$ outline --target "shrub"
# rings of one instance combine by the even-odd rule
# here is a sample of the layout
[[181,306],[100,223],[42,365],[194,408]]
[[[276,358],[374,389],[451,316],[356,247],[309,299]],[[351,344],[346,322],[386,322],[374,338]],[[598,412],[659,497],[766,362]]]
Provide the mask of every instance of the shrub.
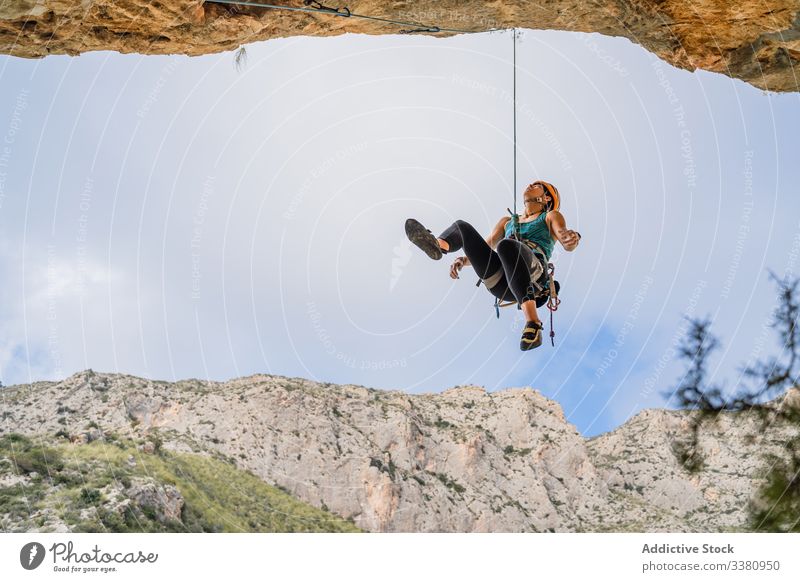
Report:
[[101,494],[99,490],[91,488],[82,488],[80,494],[80,498],[82,502],[88,505],[93,505],[97,503],[101,498]]

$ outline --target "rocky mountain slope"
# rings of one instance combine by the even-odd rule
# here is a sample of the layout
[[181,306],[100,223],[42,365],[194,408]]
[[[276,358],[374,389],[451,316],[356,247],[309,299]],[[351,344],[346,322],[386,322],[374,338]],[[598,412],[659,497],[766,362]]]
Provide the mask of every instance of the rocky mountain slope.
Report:
[[[200,0],[95,0],[15,0],[0,3],[0,53],[36,58],[52,54],[74,55],[93,50],[114,50],[124,53],[197,55],[229,50],[254,41],[299,35],[330,36],[346,33],[397,34],[406,29],[419,34],[450,35],[454,32],[436,31],[432,27],[474,31],[515,27],[601,33],[630,39],[674,66],[718,72],[773,91],[798,91],[797,65],[800,60],[800,0],[762,0],[758,2],[731,2],[727,0],[662,0],[655,2],[636,0],[552,0],[541,2],[522,0],[437,0],[395,1],[351,0],[345,3],[311,2],[317,6],[329,8],[328,13],[274,10]],[[366,15],[414,22],[422,26],[397,26],[373,20],[360,19],[354,15]],[[284,0],[270,3],[305,9],[301,0]],[[354,17],[332,16],[331,10],[344,14],[347,8]]]
[[16,432],[34,439],[59,434],[67,447],[82,451],[88,441],[122,440],[128,443],[158,442],[167,455],[201,455],[223,460],[231,470],[246,472],[308,504],[334,514],[366,531],[425,532],[664,531],[739,531],[746,529],[747,505],[765,473],[764,453],[782,453],[782,443],[793,428],[777,427],[764,433],[755,418],[743,413],[723,415],[700,433],[705,465],[697,474],[686,470],[673,450],[688,426],[687,411],[645,410],[616,430],[587,440],[567,421],[559,405],[530,388],[515,388],[489,393],[477,386],[460,386],[435,394],[412,395],[351,385],[320,384],[304,379],[259,374],[222,383],[192,380],[170,383],[117,374],[101,374],[86,370],[59,382],[42,382],[5,388],[0,393],[0,437]]

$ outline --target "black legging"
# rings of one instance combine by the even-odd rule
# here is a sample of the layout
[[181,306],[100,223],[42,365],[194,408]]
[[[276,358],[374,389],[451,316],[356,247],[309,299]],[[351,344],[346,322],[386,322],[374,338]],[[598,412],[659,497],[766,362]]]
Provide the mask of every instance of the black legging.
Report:
[[534,290],[531,280],[531,265],[534,258],[533,251],[525,244],[514,239],[504,238],[496,245],[498,250],[494,251],[472,225],[462,220],[457,220],[437,237],[446,240],[449,246],[448,254],[462,249],[476,272],[493,295],[503,301],[517,301],[520,305],[525,301],[534,299]]

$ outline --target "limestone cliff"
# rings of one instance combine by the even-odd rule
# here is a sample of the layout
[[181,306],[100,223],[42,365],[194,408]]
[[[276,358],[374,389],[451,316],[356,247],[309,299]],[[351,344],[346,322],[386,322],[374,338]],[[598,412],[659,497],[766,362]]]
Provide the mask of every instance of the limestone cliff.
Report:
[[196,452],[220,456],[304,502],[333,513],[367,531],[420,532],[671,531],[738,531],[744,529],[748,502],[764,474],[763,453],[780,453],[790,429],[774,427],[767,436],[760,432],[756,420],[745,414],[726,414],[700,433],[705,465],[699,473],[689,473],[673,454],[673,444],[687,429],[687,412],[646,409],[615,431],[587,440],[566,420],[560,406],[529,387],[489,393],[477,386],[459,386],[437,394],[410,395],[399,391],[381,391],[354,385],[321,384],[298,378],[258,375],[221,383],[193,380],[167,383],[123,375],[85,371],[61,381],[11,387],[0,391],[0,436],[13,432],[29,435],[69,434],[76,444],[96,440],[109,431],[129,439],[155,438],[175,454]]
[[[343,13],[345,7],[354,15],[367,15],[415,22],[423,26],[476,31],[513,27],[602,33],[628,38],[673,65],[689,70],[700,69],[726,74],[767,90],[778,91],[798,91],[797,65],[800,60],[800,0],[766,0],[746,3],[723,0],[546,0],[538,3],[525,0],[452,0],[396,1],[352,0],[343,4],[322,3]],[[0,3],[0,53],[36,58],[52,54],[74,55],[93,50],[114,50],[124,53],[197,55],[234,49],[244,44],[265,39],[300,35],[329,36],[345,33],[398,34],[404,27],[377,21],[319,13],[263,9],[257,7],[190,0],[16,0]],[[304,8],[301,0],[280,0],[269,3]],[[454,32],[423,32],[443,36]]]

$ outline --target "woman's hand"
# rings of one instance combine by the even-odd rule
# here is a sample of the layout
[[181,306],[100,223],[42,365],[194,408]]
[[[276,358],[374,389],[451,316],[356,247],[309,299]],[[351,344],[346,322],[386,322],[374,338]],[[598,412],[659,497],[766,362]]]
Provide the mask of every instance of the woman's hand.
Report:
[[560,240],[565,250],[570,251],[574,250],[577,246],[580,239],[580,235],[576,231],[572,230],[566,230],[562,232]]
[[454,279],[459,279],[458,273],[463,267],[466,263],[466,257],[459,257],[454,260],[451,266],[450,271],[450,277]]

